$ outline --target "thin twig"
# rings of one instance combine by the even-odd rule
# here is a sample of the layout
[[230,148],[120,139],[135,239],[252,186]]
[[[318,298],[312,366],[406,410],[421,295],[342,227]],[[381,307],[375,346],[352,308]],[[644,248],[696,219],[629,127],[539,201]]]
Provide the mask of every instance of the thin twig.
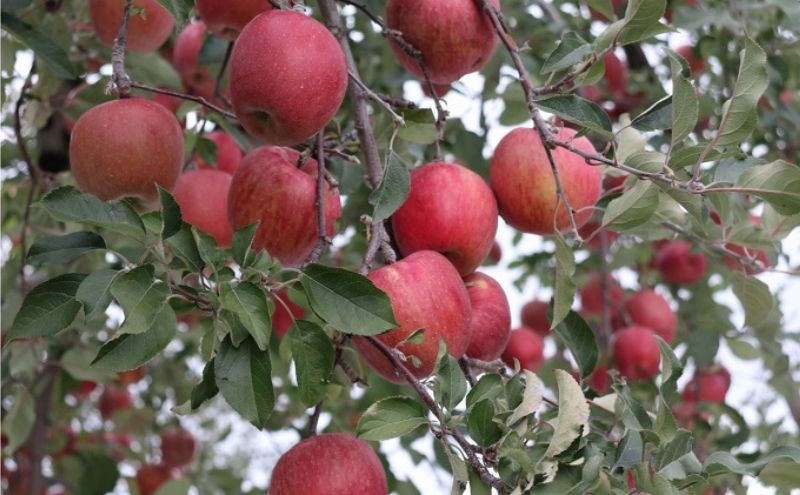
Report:
[[146,91],[175,97],[196,102],[232,120],[236,120],[236,115],[215,105],[203,97],[191,95],[172,90],[155,87],[134,81],[130,81],[130,87]]
[[132,4],[132,0],[125,0],[123,15],[118,33],[114,41],[111,58],[112,70],[113,70],[111,79],[118,92],[120,98],[130,98],[131,80],[125,70],[125,53],[130,12]]
[[370,89],[356,76],[352,72],[347,71],[351,81],[358,85],[366,96],[375,102],[390,114],[395,125],[400,126],[404,126],[405,124],[403,117],[396,113],[392,107],[379,95],[375,93]]
[[310,416],[307,429],[307,433],[308,437],[312,437],[317,435],[317,427],[323,403],[323,400],[320,400],[315,406],[311,416]]
[[318,166],[317,170],[316,193],[317,233],[318,238],[314,247],[302,264],[304,267],[319,260],[326,246],[330,241],[326,234],[325,201],[325,171],[326,169],[324,147],[324,129],[317,134],[317,143],[316,158]]
[[471,387],[474,387],[476,383],[475,377],[474,377],[470,368],[469,363],[466,356],[464,356],[458,361],[462,371]]
[[14,108],[14,120],[13,125],[17,147],[26,166],[30,180],[30,187],[26,201],[23,216],[23,220],[20,235],[21,260],[19,273],[21,292],[24,293],[27,291],[27,283],[25,273],[25,258],[27,254],[27,232],[29,224],[31,208],[34,196],[40,185],[42,173],[38,166],[33,160],[30,155],[27,148],[27,141],[22,132],[22,114],[21,110],[27,94],[32,85],[32,81],[36,68],[34,61],[21,89],[19,97]]

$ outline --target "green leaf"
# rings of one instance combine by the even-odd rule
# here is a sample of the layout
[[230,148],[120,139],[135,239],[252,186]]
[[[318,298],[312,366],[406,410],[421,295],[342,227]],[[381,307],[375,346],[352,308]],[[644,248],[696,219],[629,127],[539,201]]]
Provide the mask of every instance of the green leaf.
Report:
[[174,311],[169,305],[164,305],[157,314],[150,328],[143,333],[133,334],[126,333],[108,342],[103,345],[92,363],[94,367],[116,371],[126,371],[140,367],[154,357],[164,349],[174,337],[176,332],[176,323]]
[[305,269],[301,281],[313,310],[326,322],[341,331],[352,334],[371,336],[398,327],[393,313],[389,297],[365,277],[345,269],[328,267],[313,263]]
[[155,278],[153,265],[143,265],[118,276],[111,287],[111,293],[122,307],[125,313],[125,320],[119,329],[119,333],[139,334],[148,331],[159,316],[161,309],[165,307],[171,292],[165,283]]
[[226,338],[220,345],[218,353],[214,360],[215,364],[214,370],[217,386],[228,404],[244,418],[260,429],[264,428],[274,408],[274,394],[271,379],[271,365],[269,351],[261,351],[251,337],[240,344],[238,348],[232,345],[230,338]]
[[192,229],[187,223],[182,223],[180,230],[166,240],[165,243],[176,257],[182,261],[191,271],[196,273],[201,272],[205,265],[204,261],[200,255],[195,239],[192,233]]
[[623,383],[619,385],[613,385],[612,388],[624,402],[627,410],[630,414],[631,418],[636,422],[635,429],[640,430],[652,430],[652,421],[646,410],[632,396],[629,387]]
[[574,299],[576,287],[573,278],[575,271],[575,260],[573,251],[567,244],[563,236],[560,232],[556,231],[553,239],[556,246],[555,259],[556,257],[555,278],[553,304],[553,308],[551,318],[551,327],[558,326],[569,313]]
[[69,327],[82,307],[81,303],[75,299],[75,295],[81,283],[86,276],[82,274],[73,273],[61,275],[41,283],[29,292],[25,297],[21,307],[14,320],[8,335],[10,340],[22,338],[50,337]]
[[390,217],[405,201],[410,190],[410,175],[408,169],[394,152],[390,150],[390,154],[383,178],[378,186],[369,196],[369,203],[374,206],[374,211],[372,217],[373,223],[378,223]]
[[67,264],[84,252],[95,249],[105,249],[106,245],[104,239],[99,235],[93,232],[87,231],[80,231],[60,236],[44,236],[37,238],[31,246],[27,255],[28,261],[33,261],[50,262],[57,261],[62,264]]
[[215,142],[203,136],[199,136],[194,148],[200,158],[206,163],[215,167],[216,169],[218,150]]
[[600,13],[608,19],[616,19],[616,13],[614,9],[614,5],[611,0],[586,0],[586,4],[593,9]]
[[243,268],[247,268],[254,258],[254,253],[252,249],[252,243],[258,227],[258,223],[254,223],[238,230],[234,233],[232,238],[231,249],[234,261]]
[[691,451],[693,442],[692,434],[688,431],[683,429],[679,429],[671,440],[667,444],[660,447],[655,456],[655,461],[654,466],[656,471],[660,471],[666,466],[682,457]]
[[75,299],[83,305],[86,317],[90,318],[100,314],[108,307],[112,300],[111,287],[118,275],[123,272],[111,269],[103,269],[90,273],[80,284],[75,295]]
[[289,332],[289,336],[293,360],[295,364],[298,387],[301,399],[307,406],[312,406],[320,401],[326,393],[326,384],[330,377],[335,363],[335,351],[330,339],[321,327],[312,322],[297,319]]
[[663,374],[669,369],[669,372],[662,382],[660,389],[661,394],[663,398],[667,403],[671,403],[677,392],[677,382],[683,371],[683,365],[677,357],[669,344],[660,337],[656,336],[660,349],[661,355],[661,359]]
[[32,430],[36,416],[34,401],[32,394],[25,388],[21,387],[17,387],[13,405],[3,419],[3,430],[8,438],[8,443],[7,447],[11,453],[13,452],[26,441]]
[[470,409],[467,415],[466,422],[467,428],[471,436],[480,446],[485,448],[495,443],[501,438],[502,432],[499,426],[493,420],[495,413],[495,409],[491,400],[481,400]]
[[175,30],[177,33],[181,32],[185,23],[186,23],[194,4],[193,0],[158,0],[159,3],[170,12],[175,19]]
[[736,187],[748,189],[747,193],[755,195],[765,200],[779,213],[785,215],[792,215],[800,212],[800,167],[780,160],[768,164],[751,167],[740,175],[735,183]]
[[95,227],[107,229],[140,240],[144,239],[145,231],[144,225],[135,210],[127,202],[116,202],[104,203],[94,196],[81,193],[72,186],[63,186],[48,193],[39,203],[53,218],[60,221],[81,223]]
[[212,398],[218,393],[218,388],[216,383],[214,358],[213,358],[207,362],[204,368],[201,382],[196,385],[192,390],[191,395],[191,409],[195,410],[200,407],[203,403]]
[[170,479],[158,488],[154,495],[189,495],[192,484],[186,479]]
[[142,81],[146,81],[150,84],[157,87],[172,88],[177,89],[182,88],[181,78],[171,63],[157,52],[142,52],[126,51],[125,58],[125,66],[129,75],[133,80]]
[[643,450],[643,444],[640,433],[635,430],[628,430],[624,438],[619,443],[616,448],[614,465],[611,467],[612,472],[622,469],[626,470],[642,462]]
[[667,95],[643,111],[631,121],[631,126],[638,130],[647,132],[652,131],[667,129],[672,126],[672,116],[673,112],[672,103],[672,95]]
[[368,441],[380,441],[402,436],[413,431],[419,427],[428,423],[423,405],[410,397],[402,396],[386,398],[372,404],[361,417],[356,429],[357,436]]
[[80,480],[76,485],[79,489],[78,495],[100,495],[112,492],[119,478],[118,466],[116,461],[103,453],[86,449],[81,449],[77,455],[80,460]]
[[267,350],[271,329],[271,306],[267,300],[267,296],[263,289],[249,282],[241,282],[237,284],[224,283],[220,285],[221,293],[221,301],[224,308],[229,310],[238,317],[239,321],[247,330],[261,350]]
[[709,455],[704,464],[705,471],[711,476],[732,473],[740,474],[744,475],[757,476],[763,468],[771,462],[784,459],[792,461],[796,464],[800,464],[800,448],[792,446],[781,446],[760,458],[756,461],[748,463],[743,463],[738,460],[731,454],[727,452],[715,452]]
[[589,426],[589,406],[582,391],[580,386],[569,373],[563,370],[555,369],[555,375],[558,386],[558,415],[555,430],[545,453],[545,457],[553,457],[565,451]]
[[666,157],[663,153],[652,151],[639,151],[628,156],[624,162],[624,164],[635,169],[650,173],[657,173],[662,171],[666,161]]
[[431,109],[427,108],[420,108],[416,109],[398,109],[398,113],[402,116],[406,124],[399,129],[398,136],[402,139],[414,143],[424,145],[433,143],[437,137],[437,132],[435,124],[435,118]]
[[722,147],[737,146],[749,136],[757,123],[757,109],[758,101],[768,86],[767,62],[765,53],[760,46],[746,35],[745,40],[745,47],[742,53],[738,76],[731,98],[723,104],[723,114],[716,138],[716,145]]
[[582,377],[587,377],[593,372],[598,360],[598,348],[595,335],[593,331],[578,313],[570,311],[562,322],[555,327],[555,332],[567,346],[578,365]]
[[198,58],[198,64],[208,66],[221,65],[225,57],[230,42],[217,36],[205,35],[202,41],[202,46]]
[[624,19],[618,22],[623,22],[624,27],[620,32],[617,42],[620,46],[631,43],[663,33],[671,30],[669,27],[661,25],[659,22],[665,11],[666,5],[666,0],[629,0],[627,6]]
[[536,374],[527,370],[523,370],[522,373],[525,378],[525,386],[520,404],[516,407],[506,421],[507,426],[513,426],[516,422],[533,414],[539,409],[543,400],[543,384]]
[[170,192],[157,185],[161,204],[162,229],[161,233],[162,239],[166,240],[178,233],[183,225],[180,208],[176,201]]
[[466,400],[466,404],[468,409],[478,402],[485,400],[494,400],[502,394],[503,390],[502,379],[500,375],[496,373],[488,373],[481,376],[476,383],[471,389],[467,395]]
[[442,341],[442,349],[439,351],[444,353],[441,357],[436,376],[436,390],[439,401],[444,407],[451,411],[456,408],[466,395],[467,389],[466,379],[462,371],[458,362],[454,357],[447,353]]
[[603,217],[603,228],[612,227],[624,231],[646,223],[650,219],[657,209],[659,200],[659,189],[652,182],[640,180],[629,190],[609,203]]
[[562,34],[561,39],[554,50],[548,56],[540,70],[541,73],[545,74],[566,69],[587,59],[592,53],[592,47],[578,34],[571,31]]
[[58,77],[70,80],[77,76],[77,72],[64,47],[38,28],[25,22],[14,15],[4,11],[0,19],[3,29],[12,35],[34,52],[36,59],[40,61]]
[[743,307],[745,315],[745,326],[756,326],[765,320],[776,305],[775,299],[766,283],[756,278],[747,276],[739,272],[731,272],[732,290],[741,303]]
[[683,66],[678,59],[679,55],[669,52],[673,92],[673,105],[671,119],[671,126],[672,130],[671,139],[671,146],[675,146],[691,133],[695,127],[699,116],[699,101],[694,87],[690,79],[683,74]]
[[546,111],[554,114],[567,121],[580,125],[607,137],[612,136],[612,129],[611,122],[606,112],[597,104],[576,95],[559,95],[535,100],[536,106]]

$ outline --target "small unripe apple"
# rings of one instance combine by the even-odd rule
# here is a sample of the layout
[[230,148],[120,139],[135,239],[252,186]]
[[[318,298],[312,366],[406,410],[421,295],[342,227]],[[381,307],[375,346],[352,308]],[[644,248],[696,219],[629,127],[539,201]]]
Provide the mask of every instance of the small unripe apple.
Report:
[[228,0],[196,0],[196,8],[199,16],[205,23],[210,31],[219,36],[232,41],[236,39],[243,28],[257,15],[272,8],[269,2],[265,0],[237,0],[232,2]]
[[218,245],[222,247],[230,247],[233,231],[228,220],[228,194],[231,186],[232,176],[226,172],[210,169],[192,170],[183,173],[178,179],[173,191],[174,198],[180,207],[183,220],[215,238]]
[[519,362],[520,368],[534,372],[538,371],[542,366],[544,359],[544,342],[541,336],[532,330],[524,327],[512,331],[506,348],[502,354],[502,359],[508,366],[513,368],[515,365],[515,360]]
[[[418,378],[427,377],[433,372],[441,339],[446,343],[448,352],[456,358],[460,358],[466,350],[470,341],[471,308],[469,294],[454,266],[442,255],[433,251],[418,251],[395,263],[376,269],[369,273],[368,278],[389,296],[395,317],[400,327],[375,337],[389,347],[395,348],[407,356],[406,367]],[[354,337],[352,341],[358,351],[379,375],[392,382],[403,383],[404,379],[396,374],[394,366],[378,349],[361,337]],[[401,342],[420,328],[424,329],[424,338],[421,343]]]
[[241,161],[243,154],[239,146],[233,138],[224,131],[213,131],[204,136],[216,145],[216,164],[212,165],[204,161],[200,155],[196,154],[195,158],[198,169],[214,168],[218,170],[229,174],[233,174]]
[[171,190],[180,174],[184,153],[183,133],[174,115],[160,105],[145,99],[137,98],[114,100],[98,105],[84,113],[75,124],[70,139],[70,161],[73,175],[80,189],[105,201],[127,197],[136,197],[147,200],[157,199],[157,184],[166,189]]
[[206,25],[202,22],[191,22],[186,25],[176,40],[173,52],[173,63],[188,93],[211,100],[214,96],[213,92],[216,81],[209,68],[199,64],[199,58],[206,32]]
[[[386,23],[388,28],[402,32],[405,41],[421,52],[423,61],[431,81],[441,85],[448,84],[469,73],[479,71],[489,60],[497,44],[498,39],[490,19],[473,0],[389,0],[386,7]],[[392,41],[391,45],[401,65],[418,78],[424,78],[423,74],[414,58],[407,54],[396,42]],[[494,7],[499,8],[499,0],[489,0]]]
[[[253,242],[254,249],[263,249],[286,265],[297,265],[307,258],[318,239],[317,225],[316,188],[318,163],[309,157],[301,163],[300,152],[289,148],[273,147],[260,147],[247,154],[242,160],[233,177],[228,198],[228,215],[234,231],[260,221]],[[325,218],[326,234],[331,238],[335,233],[335,223],[342,211],[338,190],[333,189],[325,182],[324,186]]]
[[392,216],[392,228],[395,240],[404,256],[425,249],[441,252],[452,262],[463,276],[472,273],[488,255],[496,234],[498,218],[496,203],[491,190],[480,176],[463,166],[451,163],[433,162],[417,168],[411,174],[410,192],[404,203]]
[[[558,199],[553,172],[538,132],[531,128],[518,128],[506,135],[498,145],[491,160],[490,170],[491,186],[496,197],[500,213],[507,223],[521,231],[545,235],[554,234],[554,214],[558,204],[558,213],[555,223],[559,230],[568,229],[571,225],[564,203]],[[564,192],[575,212],[574,217],[579,227],[587,221],[592,213],[592,207],[600,197],[602,178],[600,167],[591,166],[579,155],[558,146],[551,153],[559,173]],[[586,137],[575,137],[576,131],[563,127],[554,137],[561,141],[571,141],[573,146],[588,153],[596,154],[596,150]]]
[[148,464],[141,467],[136,474],[136,480],[139,490],[139,495],[152,495],[156,493],[160,487],[170,480],[172,476],[170,469],[164,466]]
[[686,60],[693,75],[695,76],[706,68],[706,62],[699,54],[695,47],[691,45],[684,45],[674,50]]
[[658,374],[660,362],[660,348],[652,330],[646,327],[634,325],[622,329],[615,334],[613,342],[613,358],[615,366],[621,376],[631,380],[649,380]]
[[363,441],[345,433],[329,433],[313,436],[300,442],[282,455],[273,469],[269,489],[270,495],[386,495],[388,490],[386,477],[382,463],[369,445]]
[[494,278],[476,271],[463,279],[468,292],[472,310],[471,329],[471,336],[466,355],[473,358],[485,361],[492,361],[497,359],[506,347],[511,329],[511,318],[508,300],[502,287]]
[[727,369],[720,365],[711,365],[698,370],[693,378],[687,385],[682,395],[684,400],[694,402],[724,403],[727,392],[731,384],[731,376]]
[[[580,288],[579,293],[582,312],[588,315],[602,315],[605,301],[603,290],[602,276],[599,272],[593,274],[585,284]],[[617,313],[622,306],[624,299],[624,293],[618,282],[609,274],[606,279],[606,291],[608,291],[609,305],[609,315],[613,317]]]
[[[272,317],[272,332],[280,336],[284,336],[289,330],[295,320],[305,318],[305,308],[294,303],[284,291],[273,296],[276,300],[275,303],[275,310]],[[281,304],[277,299],[279,299],[285,304]],[[286,310],[287,306],[289,311]]]
[[521,320],[523,326],[534,331],[543,337],[549,334],[551,329],[551,325],[548,316],[548,303],[544,301],[535,300],[527,303],[522,307],[521,314]]
[[661,295],[652,290],[646,290],[642,290],[629,297],[625,302],[624,307],[632,323],[635,325],[646,327],[652,330],[669,344],[674,340],[676,329],[676,317],[667,300]]
[[[132,11],[129,17],[126,44],[126,49],[134,51],[149,52],[156,50],[168,39],[173,29],[175,20],[168,10],[162,6],[157,0],[133,0],[132,8],[144,10],[144,14],[137,14]],[[122,22],[125,0],[88,0],[89,13],[96,35],[104,43],[109,46],[113,46]]]
[[705,254],[698,252],[692,252],[692,244],[687,241],[671,241],[660,247],[654,259],[656,267],[659,271],[663,280],[671,284],[680,285],[687,285],[695,283],[704,278],[707,265],[707,260]]
[[230,59],[230,80],[232,105],[238,119],[249,133],[271,144],[286,146],[300,144],[321,130],[332,119],[342,102],[349,81],[344,55],[337,39],[320,23],[312,18],[293,11],[270,10],[254,18],[244,29],[238,37]]
[[113,416],[115,412],[131,408],[134,404],[134,398],[126,389],[107,386],[98,400],[98,408],[103,419],[108,420]]
[[162,458],[162,464],[169,468],[180,468],[189,464],[193,460],[196,448],[196,442],[193,435],[188,431],[180,427],[170,427],[160,433]]

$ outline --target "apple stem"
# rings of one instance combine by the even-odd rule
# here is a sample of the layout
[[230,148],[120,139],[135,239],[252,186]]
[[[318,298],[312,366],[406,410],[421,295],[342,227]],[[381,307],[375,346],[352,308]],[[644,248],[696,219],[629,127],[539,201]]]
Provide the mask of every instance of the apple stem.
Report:
[[311,416],[310,416],[307,429],[307,436],[312,437],[317,435],[317,429],[318,421],[320,416],[323,403],[323,400],[320,400],[315,406]]
[[132,4],[132,0],[125,0],[125,4],[123,10],[123,14],[119,30],[113,45],[111,59],[113,73],[111,77],[113,84],[116,88],[120,98],[130,98],[131,80],[125,70],[125,53],[130,12]]

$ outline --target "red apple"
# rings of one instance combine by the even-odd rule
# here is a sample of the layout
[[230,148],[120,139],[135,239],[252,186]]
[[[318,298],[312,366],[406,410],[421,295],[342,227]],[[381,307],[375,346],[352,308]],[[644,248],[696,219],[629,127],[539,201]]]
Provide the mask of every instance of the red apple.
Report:
[[321,130],[332,119],[342,102],[348,82],[348,76],[344,55],[337,39],[319,22],[298,12],[271,10],[255,17],[241,33],[236,42],[230,61],[230,80],[232,104],[238,119],[249,133],[271,144],[292,145],[301,143]]
[[233,174],[241,161],[243,154],[236,141],[223,131],[213,131],[204,136],[216,145],[216,162],[214,166],[206,162],[198,154],[194,155],[199,169],[213,168],[229,174]]
[[[434,89],[435,93],[438,98],[443,98],[450,90],[450,84],[433,84]],[[424,80],[421,84],[423,93],[426,97],[432,98],[432,94],[428,85]]]
[[[524,232],[546,235],[554,233],[554,214],[557,203],[559,207],[556,224],[559,231],[570,228],[569,216],[563,202],[558,201],[555,179],[543,144],[536,130],[529,128],[518,128],[506,135],[497,146],[490,167],[491,186],[496,196],[501,216],[512,226]],[[564,191],[575,213],[576,224],[581,227],[592,214],[592,207],[600,197],[602,172],[599,167],[591,166],[579,155],[558,146],[551,154],[559,172]],[[571,141],[574,147],[595,155],[596,151],[586,137],[575,137],[576,131],[565,127],[555,134],[556,140]]]
[[257,15],[272,8],[267,0],[237,0],[232,2],[228,0],[196,0],[196,7],[198,14],[208,27],[209,31],[221,37],[234,41],[245,26]]
[[178,179],[173,192],[176,201],[180,207],[183,220],[200,230],[214,237],[218,245],[222,247],[230,247],[233,231],[229,222],[227,209],[228,195],[231,186],[232,176],[226,172],[210,169],[192,170],[183,173]]
[[628,88],[628,68],[626,63],[621,60],[612,52],[608,52],[603,57],[605,76],[605,81],[609,92],[616,101],[616,96],[621,96],[625,94]]
[[676,330],[676,317],[667,300],[661,295],[651,290],[648,289],[637,292],[626,300],[624,306],[625,310],[630,318],[632,324],[646,327],[651,329],[664,340],[669,343],[673,341]]
[[94,381],[84,380],[79,383],[77,387],[69,392],[75,399],[81,400],[86,398],[98,387],[98,383]]
[[[746,247],[739,244],[729,242],[724,245],[727,249],[739,255],[760,263],[765,268],[770,268],[771,264],[764,250],[750,247]],[[759,268],[747,263],[732,255],[728,254],[723,254],[723,263],[731,270],[741,271],[749,275],[756,275],[762,273],[763,269]]]
[[592,373],[588,378],[589,384],[598,394],[603,395],[609,391],[612,383],[611,377],[606,366],[601,364],[598,364]]
[[118,388],[111,386],[106,386],[98,401],[98,408],[104,420],[108,420],[113,416],[115,412],[131,408],[134,404],[133,396],[124,388]]
[[273,469],[269,490],[270,495],[304,495],[308,494],[323,495],[386,495],[388,491],[386,476],[381,462],[368,443],[344,433],[329,433],[311,437],[300,442],[282,455]]
[[[407,356],[406,367],[418,378],[428,377],[433,371],[438,352],[440,340],[444,340],[451,355],[459,359],[466,350],[470,341],[470,329],[471,311],[469,294],[457,271],[445,257],[434,251],[418,251],[398,262],[374,270],[367,276],[377,287],[388,294],[399,327],[376,337],[389,347],[394,347]],[[369,364],[384,378],[395,383],[403,383],[404,379],[396,374],[391,362],[374,346],[361,337],[354,337],[353,342],[356,348]],[[422,343],[401,342],[420,328],[425,329]]]
[[117,382],[124,387],[132,384],[137,383],[144,377],[145,373],[144,367],[140,367],[135,369],[122,372],[119,373],[117,377]]
[[623,377],[632,380],[649,380],[658,374],[660,362],[660,348],[650,328],[634,325],[624,328],[616,333],[613,343],[613,353],[615,367]]
[[483,263],[487,265],[497,265],[500,261],[502,257],[502,250],[498,242],[494,241],[491,248],[489,253],[485,259]]
[[[289,299],[285,292],[281,292],[272,296],[276,299],[280,299],[284,304],[282,304],[276,300],[275,303],[275,310],[272,317],[272,331],[280,336],[284,336],[289,331],[295,319],[301,319],[305,317],[305,308],[296,304]],[[289,311],[286,310],[287,306]]]
[[585,245],[590,249],[598,252],[602,250],[602,246],[605,238],[606,247],[610,247],[619,235],[617,233],[606,229],[602,229],[602,221],[591,219],[578,229],[578,232],[583,240]]
[[727,369],[720,365],[711,365],[698,370],[693,378],[687,385],[682,395],[683,399],[690,402],[724,403],[727,392],[731,384],[731,376]]
[[411,174],[410,192],[404,203],[392,216],[392,228],[395,240],[404,256],[425,249],[441,252],[453,263],[462,275],[470,274],[477,268],[490,252],[497,229],[497,207],[491,190],[479,175],[458,164],[435,162],[416,168]]
[[538,300],[534,300],[527,303],[522,307],[521,314],[522,325],[527,328],[534,331],[543,337],[549,334],[551,329],[551,325],[548,316],[548,302]]
[[706,68],[706,62],[693,45],[685,45],[674,50],[683,57],[687,62],[693,75],[695,76]]
[[707,265],[707,260],[705,254],[698,252],[692,252],[692,244],[687,241],[670,241],[659,248],[654,259],[656,268],[660,271],[662,279],[668,283],[676,285],[687,285],[695,283],[704,278]]
[[160,104],[173,114],[177,112],[184,100],[180,98],[160,93],[155,93],[151,100],[156,103]]
[[[299,264],[309,255],[318,239],[317,230],[316,186],[318,163],[310,157],[300,164],[300,152],[289,148],[271,147],[259,147],[243,158],[233,177],[228,198],[228,215],[234,231],[260,221],[253,243],[255,249],[263,249],[286,265]],[[325,182],[325,224],[328,237],[335,234],[335,221],[340,217],[341,207],[338,190],[333,189]]]
[[[135,51],[148,52],[154,51],[162,45],[169,37],[173,29],[175,20],[168,10],[162,6],[157,0],[133,0],[132,7],[136,9],[143,9],[144,14],[137,14],[132,11],[129,17],[127,34],[126,49]],[[113,46],[114,41],[118,34],[123,16],[125,0],[88,0],[89,14],[97,37],[108,46]]]
[[188,431],[180,427],[170,427],[161,432],[160,437],[161,441],[162,463],[165,467],[172,468],[180,468],[187,465],[192,462],[196,448],[196,443],[192,434]]
[[206,25],[202,22],[191,22],[186,25],[176,40],[173,53],[173,63],[188,93],[210,100],[214,98],[214,89],[216,81],[209,68],[199,64],[199,57],[206,31]]
[[[389,0],[386,9],[386,23],[388,28],[399,31],[403,34],[403,39],[420,51],[429,76],[433,83],[445,85],[457,80],[466,74],[480,70],[490,59],[498,40],[491,21],[476,3],[471,0]],[[394,40],[391,45],[401,65],[407,70],[419,78],[423,78],[423,74],[414,58],[408,55]],[[499,8],[499,0],[490,0],[494,7]]]
[[160,105],[145,99],[137,98],[114,100],[98,105],[84,113],[77,121],[72,131],[69,150],[72,173],[79,187],[83,192],[92,194],[105,201],[130,196],[150,200],[157,198],[156,183],[168,190],[172,188],[178,177],[183,161],[183,133],[174,115]]
[[141,467],[136,474],[136,480],[139,490],[139,495],[152,495],[157,492],[159,488],[172,478],[169,468],[164,466],[147,464]]
[[498,358],[506,347],[511,329],[511,317],[508,301],[505,293],[499,283],[491,277],[480,272],[476,272],[464,278],[464,282],[468,292],[472,310],[471,331],[471,337],[466,352],[467,356],[484,361],[492,361]]
[[502,359],[508,366],[513,368],[515,365],[515,360],[519,362],[521,369],[537,372],[542,365],[544,360],[544,342],[541,336],[532,330],[524,327],[512,331],[506,348],[502,354]]
[[[586,283],[585,285],[580,288],[579,293],[581,304],[582,312],[588,315],[602,315],[605,300],[603,292],[602,276],[599,272],[593,274]],[[615,315],[622,306],[624,299],[624,293],[618,282],[609,274],[606,280],[606,289],[609,293],[610,311],[610,316]]]

